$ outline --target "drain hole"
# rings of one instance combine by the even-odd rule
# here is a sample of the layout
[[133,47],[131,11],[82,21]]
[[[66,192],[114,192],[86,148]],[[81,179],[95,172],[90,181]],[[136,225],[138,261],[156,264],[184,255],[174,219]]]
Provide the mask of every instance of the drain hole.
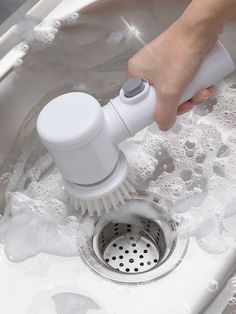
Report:
[[[96,228],[100,226],[100,230],[96,229],[96,235],[91,237],[89,242],[94,254],[92,254],[82,246],[79,247],[82,255],[92,269],[107,278],[117,281],[127,283],[145,282],[162,276],[162,271],[164,275],[169,272],[169,266],[157,268],[163,264],[167,258],[172,270],[183,257],[186,249],[187,239],[182,243],[178,235],[178,231],[176,223],[163,211],[163,220],[170,226],[171,230],[176,231],[176,237],[169,243],[166,242],[164,231],[158,221],[149,219],[138,215],[142,223],[138,229],[128,221],[124,223],[112,222],[112,215],[110,221],[104,227],[104,220],[98,221]],[[162,212],[158,205],[153,203],[153,207],[157,209],[157,212]],[[146,200],[144,203],[144,210],[146,205]],[[173,254],[173,260],[169,259]]]

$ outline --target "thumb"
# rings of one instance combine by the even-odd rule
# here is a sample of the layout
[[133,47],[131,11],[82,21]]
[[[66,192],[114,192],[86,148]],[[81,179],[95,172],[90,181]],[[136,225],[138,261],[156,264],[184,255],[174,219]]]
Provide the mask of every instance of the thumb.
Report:
[[169,90],[160,93],[160,90],[158,91],[157,87],[154,86],[156,91],[157,98],[157,102],[155,114],[155,120],[157,123],[161,131],[168,131],[175,123],[177,115],[178,105],[180,98],[180,97],[177,93],[169,92]]

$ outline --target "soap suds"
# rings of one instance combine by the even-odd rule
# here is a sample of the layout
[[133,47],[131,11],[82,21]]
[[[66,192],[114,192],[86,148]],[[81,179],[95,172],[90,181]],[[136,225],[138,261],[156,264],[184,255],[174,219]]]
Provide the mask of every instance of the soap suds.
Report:
[[[236,122],[236,90],[232,88],[232,81],[226,80],[219,85],[215,97],[198,107],[194,111],[180,117],[173,129],[166,133],[161,133],[155,125],[143,130],[127,143],[123,144],[122,148],[128,157],[131,167],[139,176],[141,182],[149,178],[147,189],[149,193],[159,200],[160,205],[167,209],[175,220],[180,221],[180,226],[191,236],[196,237],[199,246],[211,254],[218,254],[227,251],[229,246],[225,231],[222,225],[223,219],[236,214],[236,140],[236,134],[235,130]],[[149,158],[153,158],[151,162],[147,162]],[[143,155],[140,159],[140,151]],[[143,158],[147,164],[143,164]]]
[[[133,173],[136,177],[140,188],[145,190],[152,196],[159,200],[159,204],[179,223],[179,228],[188,233],[190,237],[195,237],[198,244],[205,251],[212,254],[220,254],[226,252],[232,244],[232,239],[228,239],[223,220],[236,215],[236,133],[235,129],[236,113],[236,89],[232,88],[232,82],[226,80],[220,84],[214,99],[198,107],[194,111],[180,117],[173,129],[166,133],[161,133],[155,124],[140,132],[133,138],[126,141],[120,146],[126,155]],[[43,155],[30,167],[25,165],[38,144],[38,140],[35,135],[28,139],[22,148],[20,156],[11,175],[7,173],[0,176],[1,183],[7,184],[6,195],[7,204],[0,225],[0,240],[4,245],[6,254],[11,261],[19,262],[43,252],[65,256],[71,256],[78,255],[78,243],[85,241],[87,237],[91,237],[94,231],[94,218],[81,219],[80,213],[73,211],[67,194],[63,187],[60,175],[51,158],[47,153]],[[173,237],[167,226],[163,225],[161,217],[156,217],[157,213],[147,209],[148,203],[143,207],[134,202],[132,206],[128,205],[122,207],[119,211],[110,213],[102,222],[105,223],[109,220],[123,222],[129,222],[139,228],[140,222],[136,216],[141,215],[158,220],[163,229],[166,239],[172,241]]]

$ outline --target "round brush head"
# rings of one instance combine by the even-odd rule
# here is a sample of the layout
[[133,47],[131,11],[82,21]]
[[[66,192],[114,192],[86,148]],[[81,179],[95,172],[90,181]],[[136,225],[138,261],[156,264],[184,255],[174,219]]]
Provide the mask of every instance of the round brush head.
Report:
[[105,179],[98,183],[90,185],[82,185],[76,184],[66,180],[64,180],[64,186],[71,198],[71,201],[75,209],[81,210],[83,214],[87,213],[91,216],[96,214],[99,216],[104,212],[108,213],[112,209],[118,209],[120,204],[124,204],[125,200],[129,200],[135,192],[134,183],[135,185],[135,180],[133,174],[129,171],[127,162],[126,158],[121,151],[119,158],[115,168],[111,174]]

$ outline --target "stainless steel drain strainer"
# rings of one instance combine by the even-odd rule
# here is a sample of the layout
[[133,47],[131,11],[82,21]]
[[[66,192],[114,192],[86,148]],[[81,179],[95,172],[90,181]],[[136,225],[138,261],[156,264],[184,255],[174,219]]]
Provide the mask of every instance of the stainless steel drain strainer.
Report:
[[[92,270],[105,277],[123,283],[134,283],[147,282],[162,277],[172,271],[182,260],[186,252],[188,244],[188,240],[187,235],[182,233],[175,222],[170,217],[159,205],[147,199],[141,199],[132,200],[127,202],[127,208],[135,201],[140,206],[154,209],[157,215],[158,219],[148,218],[148,210],[145,217],[135,212],[131,213],[139,224],[127,223],[115,221],[112,215],[109,222],[109,214],[103,223],[101,218],[96,221],[96,234],[85,241],[79,244],[81,255]],[[125,221],[122,217],[126,212],[121,212],[121,221]],[[168,235],[164,233],[169,230]],[[170,233],[175,236],[170,237]],[[162,227],[165,226],[165,232]]]
[[159,225],[153,221],[142,218],[141,220],[144,228],[138,228],[129,224],[111,223],[104,228],[99,237],[98,242],[100,254],[105,262],[113,268],[119,271],[129,273],[139,273],[148,271],[158,264],[166,252],[166,245],[164,235]]

